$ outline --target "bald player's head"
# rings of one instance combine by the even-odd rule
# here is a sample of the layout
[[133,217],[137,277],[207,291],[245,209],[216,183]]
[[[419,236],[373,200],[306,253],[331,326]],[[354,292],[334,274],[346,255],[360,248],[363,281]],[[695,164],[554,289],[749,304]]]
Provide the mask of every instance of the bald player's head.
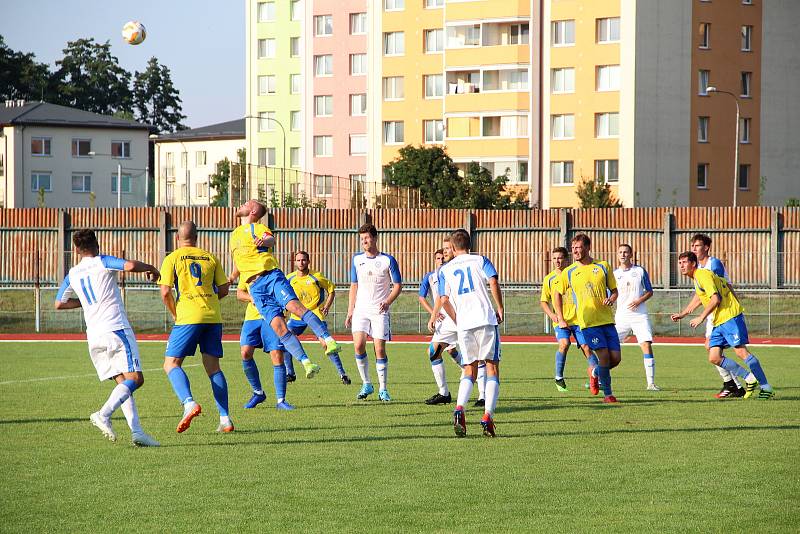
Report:
[[192,221],[184,221],[179,226],[177,234],[179,241],[191,244],[193,245],[196,244],[197,238],[197,228],[196,224]]

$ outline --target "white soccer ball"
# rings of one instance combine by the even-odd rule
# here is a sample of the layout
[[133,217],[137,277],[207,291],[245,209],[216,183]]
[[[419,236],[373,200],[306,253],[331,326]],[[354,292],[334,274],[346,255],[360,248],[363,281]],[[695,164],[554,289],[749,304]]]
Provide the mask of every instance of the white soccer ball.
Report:
[[143,42],[146,37],[146,30],[143,24],[137,21],[129,21],[123,26],[122,33],[123,38],[128,44],[137,45]]

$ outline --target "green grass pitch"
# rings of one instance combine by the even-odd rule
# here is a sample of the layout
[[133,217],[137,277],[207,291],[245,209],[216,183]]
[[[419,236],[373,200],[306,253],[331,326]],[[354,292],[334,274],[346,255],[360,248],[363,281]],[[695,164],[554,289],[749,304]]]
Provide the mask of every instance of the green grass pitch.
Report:
[[[778,393],[772,401],[713,399],[720,378],[707,362],[702,347],[655,346],[659,393],[646,392],[641,354],[637,346],[625,346],[622,365],[612,374],[620,406],[604,406],[584,390],[584,360],[572,349],[567,362],[568,393],[557,393],[552,380],[554,345],[504,345],[496,440],[481,436],[477,409],[468,410],[468,438],[456,439],[451,426],[452,405],[431,407],[420,402],[436,391],[423,344],[390,344],[390,404],[355,401],[357,375],[350,345],[345,347],[343,360],[355,384],[344,387],[317,346],[307,345],[324,368],[319,377],[289,384],[288,400],[299,408],[291,414],[273,410],[272,368],[262,353],[257,357],[270,400],[253,411],[240,408],[250,395],[240,364],[237,344],[226,343],[223,364],[230,390],[231,412],[237,432],[227,435],[216,434],[217,412],[198,357],[186,361],[194,395],[205,411],[184,435],[174,433],[181,410],[160,367],[164,343],[140,343],[146,382],[136,396],[144,428],[162,442],[161,448],[135,449],[121,413],[113,421],[120,438],[115,444],[105,440],[87,419],[110,393],[110,383],[98,383],[84,343],[0,343],[0,532],[276,532],[280,531],[497,532],[531,531],[550,532],[797,532],[800,489],[800,374],[797,348],[754,348]],[[446,360],[449,382],[455,396],[458,375],[456,366]]]

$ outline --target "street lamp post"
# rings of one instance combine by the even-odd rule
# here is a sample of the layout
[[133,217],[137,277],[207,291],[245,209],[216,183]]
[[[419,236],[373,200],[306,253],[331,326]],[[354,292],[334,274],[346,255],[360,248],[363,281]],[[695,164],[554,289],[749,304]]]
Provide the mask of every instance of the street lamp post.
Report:
[[[117,161],[117,208],[121,208],[121,170],[122,172],[121,162]],[[147,205],[147,198],[149,193],[148,186],[149,163],[144,169],[126,168],[124,170],[144,171],[145,175],[145,201]],[[101,156],[116,157],[112,154],[102,153],[98,153],[94,151],[89,151],[88,156]]]
[[737,207],[737,196],[739,184],[739,156],[740,144],[739,140],[740,112],[739,99],[734,93],[719,89],[713,86],[710,86],[706,88],[706,93],[716,93],[727,94],[733,98],[736,106],[735,140],[734,163],[733,205],[733,207]]
[[[246,115],[244,119],[254,118],[259,120],[267,120],[275,122],[280,127],[282,134],[282,150],[283,154],[281,172],[281,181],[282,185],[281,192],[281,206],[285,206],[285,185],[286,187],[285,179],[286,157],[286,136],[285,129],[282,123],[276,119],[271,117]],[[259,125],[259,131],[260,129],[260,123]]]

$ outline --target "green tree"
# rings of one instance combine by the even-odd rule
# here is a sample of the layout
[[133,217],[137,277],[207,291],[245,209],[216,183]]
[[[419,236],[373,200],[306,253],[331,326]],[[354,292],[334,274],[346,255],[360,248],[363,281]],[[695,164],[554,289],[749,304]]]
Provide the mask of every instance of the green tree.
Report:
[[800,207],[800,198],[792,197],[791,197],[786,200],[786,207]]
[[609,184],[601,184],[592,179],[586,179],[579,184],[576,189],[576,193],[580,200],[581,204],[580,208],[618,208],[623,206],[613,194]]
[[171,79],[171,73],[168,67],[164,65],[160,65],[157,58],[151,57],[144,72],[135,72],[133,78],[133,89],[132,94],[133,104],[139,121],[155,126],[160,132],[171,132],[186,129],[185,125],[180,122],[187,117],[182,112],[182,102],[180,96]]
[[388,185],[419,189],[421,202],[434,208],[457,208],[464,207],[465,184],[456,166],[441,146],[419,146],[407,145],[399,150],[399,156],[385,167]]
[[[210,186],[215,190],[215,195],[212,201],[212,205],[221,207],[228,206],[230,201],[229,196],[229,184],[231,176],[231,162],[227,157],[216,164],[216,170],[214,174],[210,175]],[[246,149],[238,149],[237,154],[238,162],[240,166],[244,166],[246,158]]]
[[51,94],[50,78],[51,74],[49,68],[46,64],[36,62],[34,54],[14,51],[6,45],[1,34],[0,37],[0,100],[15,99],[37,100],[50,98]]
[[522,195],[511,196],[505,192],[508,179],[507,173],[494,178],[489,171],[475,162],[471,162],[468,166],[466,173],[466,188],[465,207],[475,209],[529,209],[527,199]]
[[109,115],[122,111],[131,111],[130,73],[119,65],[118,59],[110,53],[110,41],[101,44],[96,42],[91,38],[68,42],[62,59],[56,62],[58,68],[51,78],[55,88],[54,103],[70,106],[92,112]]

